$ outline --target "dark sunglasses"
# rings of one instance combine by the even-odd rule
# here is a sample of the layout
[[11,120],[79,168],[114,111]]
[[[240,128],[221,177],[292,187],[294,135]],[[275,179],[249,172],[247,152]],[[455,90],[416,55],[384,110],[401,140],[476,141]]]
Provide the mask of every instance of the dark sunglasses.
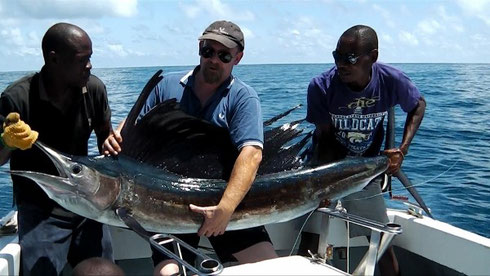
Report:
[[336,51],[333,51],[332,54],[335,61],[336,62],[342,61],[346,63],[351,63],[349,64],[355,65],[360,57],[364,55],[366,55],[370,52],[367,53],[364,53],[357,56],[354,56],[356,55],[352,53],[344,55],[341,54]]
[[204,46],[200,48],[199,52],[200,56],[201,56],[205,58],[209,58],[213,57],[215,53],[216,53],[221,62],[225,63],[229,63],[232,59],[233,58],[232,54],[228,52],[223,50],[221,51],[217,51],[213,48],[208,46]]

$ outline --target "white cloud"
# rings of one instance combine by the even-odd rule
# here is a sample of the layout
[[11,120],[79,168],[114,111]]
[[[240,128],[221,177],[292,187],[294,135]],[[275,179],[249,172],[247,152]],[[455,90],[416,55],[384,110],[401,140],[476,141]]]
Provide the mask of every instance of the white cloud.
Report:
[[458,52],[462,53],[463,56],[468,53],[464,53],[467,52],[467,47],[460,45],[460,43],[453,41],[440,41],[438,47],[438,49],[443,50],[444,53],[449,53]]
[[438,6],[437,9],[437,15],[440,17],[442,25],[447,26],[448,28],[460,33],[462,33],[465,29],[459,17],[451,15],[448,14],[445,7],[443,6]]
[[41,55],[40,44],[40,38],[33,32],[31,32],[26,35],[23,34],[19,28],[14,28],[10,29],[5,29],[0,32],[0,36],[3,43],[1,44],[3,53],[8,55],[27,56],[37,56]]
[[107,48],[108,48],[110,52],[119,57],[123,57],[124,58],[130,56],[145,56],[145,54],[141,52],[137,51],[132,51],[134,50],[127,49],[121,44],[107,44]]
[[411,33],[404,31],[403,31],[399,33],[398,37],[401,42],[406,43],[413,46],[417,46],[419,43],[419,42],[416,36]]
[[20,29],[16,28],[14,29],[8,30],[4,30],[2,31],[2,35],[4,38],[8,38],[10,40],[6,43],[9,43],[13,45],[22,45],[24,40],[20,32]]
[[192,18],[190,19],[196,18],[201,10],[201,8],[196,5],[183,5],[182,8],[187,17]]
[[321,28],[324,25],[306,16],[302,16],[297,18],[292,22],[288,21],[288,24],[280,24],[285,27],[285,29],[276,31],[277,35],[276,37],[278,45],[281,49],[284,49],[291,58],[312,60],[316,53],[322,53],[329,52],[335,48],[335,39],[329,36],[327,31]]
[[240,28],[242,31],[244,35],[245,41],[247,41],[249,39],[255,38],[255,36],[254,32],[245,26],[241,26]]
[[429,34],[434,34],[442,28],[442,27],[437,20],[433,19],[427,19],[429,20],[424,20],[418,23],[418,28],[422,33]]
[[490,16],[486,15],[483,15],[481,14],[476,16],[487,24],[485,25],[489,25],[490,27]]
[[393,38],[388,34],[381,34],[381,36],[380,37],[383,44],[393,44],[394,42]]
[[472,12],[476,12],[481,10],[485,8],[490,4],[490,0],[473,0],[469,1],[463,0],[457,0],[456,2],[464,9]]
[[408,7],[404,4],[403,4],[401,5],[400,6],[400,11],[403,16],[411,16],[412,14],[412,13]]
[[471,45],[474,47],[485,47],[487,50],[490,45],[490,39],[486,36],[479,34],[475,34],[471,36],[470,37],[471,41]]
[[[109,0],[111,6],[115,7],[115,15],[117,15],[125,17],[130,17],[136,14],[137,12],[137,0]],[[96,0],[99,1],[100,3],[100,0]]]
[[128,54],[128,52],[124,49],[123,45],[119,44],[108,44],[107,46],[110,51],[118,56],[122,57],[126,57]]
[[34,42],[41,42],[41,39],[36,32],[32,31],[27,34],[27,36],[29,41]]
[[463,11],[465,11],[468,15],[473,16],[480,19],[490,26],[490,0],[470,0],[472,1],[464,0],[456,0],[457,3]]
[[447,21],[453,21],[457,19],[456,17],[448,15],[445,6],[443,6],[441,5],[437,7],[437,14],[442,20]]
[[376,12],[380,13],[383,18],[384,18],[386,25],[392,28],[395,28],[396,26],[396,25],[392,18],[391,13],[389,10],[385,9],[380,6],[374,3],[373,8]]
[[130,17],[137,14],[137,0],[73,0],[69,1],[63,0],[38,0],[34,1],[30,0],[18,0],[14,4],[10,3],[11,8],[19,10],[26,15],[36,18],[99,18],[107,16],[120,17]]
[[105,32],[105,28],[101,25],[98,23],[94,22],[90,24],[83,24],[86,25],[82,28],[89,34],[90,37],[97,35],[104,34]]
[[246,21],[254,20],[255,16],[252,12],[245,10],[238,10],[225,3],[220,0],[197,0],[193,3],[189,4],[182,4],[180,5],[186,16],[192,19],[196,18],[203,13],[207,14],[214,18],[219,18],[231,20]]
[[459,33],[463,33],[465,31],[465,27],[462,25],[453,25],[451,26],[453,30]]

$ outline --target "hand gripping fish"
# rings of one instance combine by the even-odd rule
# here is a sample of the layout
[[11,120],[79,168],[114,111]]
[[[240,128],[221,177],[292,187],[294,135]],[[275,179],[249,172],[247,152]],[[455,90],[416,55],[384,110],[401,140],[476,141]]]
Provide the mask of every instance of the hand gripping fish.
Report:
[[[121,132],[123,139],[122,151],[117,157],[95,156],[86,157],[65,155],[39,142],[35,142],[50,158],[59,172],[58,176],[28,171],[10,171],[14,175],[26,177],[36,182],[52,199],[65,208],[77,214],[107,224],[126,227],[114,211],[123,207],[148,231],[164,233],[196,233],[202,223],[202,216],[189,210],[189,204],[204,206],[217,205],[224,191],[237,153],[226,130],[184,113],[179,107],[175,100],[164,101],[138,120],[138,115],[152,89],[162,78],[159,70],[147,83],[128,116]],[[297,156],[309,137],[304,138],[288,147],[283,146],[299,136],[302,131],[297,127],[301,120],[266,130],[262,165],[251,188],[232,216],[227,230],[234,230],[291,220],[317,208],[320,202],[325,199],[333,200],[361,190],[372,179],[387,170],[389,160],[384,156],[368,158],[351,158],[325,165],[310,167],[303,166]],[[291,111],[265,123],[266,127]]]

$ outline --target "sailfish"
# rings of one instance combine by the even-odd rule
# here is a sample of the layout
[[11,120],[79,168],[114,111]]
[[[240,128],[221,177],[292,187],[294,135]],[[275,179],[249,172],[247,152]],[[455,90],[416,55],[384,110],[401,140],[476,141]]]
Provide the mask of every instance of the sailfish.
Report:
[[[50,198],[68,210],[85,217],[114,226],[127,227],[115,211],[124,208],[147,231],[165,233],[196,233],[202,223],[202,216],[189,210],[189,204],[204,206],[217,205],[224,191],[238,151],[232,143],[227,130],[182,112],[175,100],[165,100],[139,119],[139,113],[152,90],[162,78],[160,70],[148,81],[128,115],[121,133],[123,138],[122,151],[118,156],[72,156],[61,153],[39,142],[35,143],[52,160],[60,175],[51,175],[39,172],[12,170],[11,174],[26,177],[36,182]],[[227,230],[234,230],[290,220],[314,210],[323,199],[333,200],[361,190],[374,178],[386,170],[390,161],[384,156],[365,158],[350,158],[328,164],[310,167],[298,157],[309,138],[298,125],[303,121],[299,120],[268,129],[264,134],[264,144],[263,159],[251,188],[231,217]],[[265,122],[264,126],[269,126],[292,111],[292,109]]]

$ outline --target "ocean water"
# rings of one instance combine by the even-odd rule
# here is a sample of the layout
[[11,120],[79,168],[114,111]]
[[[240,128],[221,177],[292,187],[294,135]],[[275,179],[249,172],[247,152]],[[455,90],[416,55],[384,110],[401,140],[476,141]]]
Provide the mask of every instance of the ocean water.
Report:
[[[487,93],[490,89],[490,64],[392,64],[404,71],[412,80],[423,94],[428,104],[424,119],[402,167],[431,210],[435,218],[490,238],[490,98]],[[265,120],[300,103],[306,105],[306,88],[311,78],[330,68],[332,64],[294,64],[289,65],[238,65],[234,70],[235,75],[256,89],[260,96]],[[109,100],[113,113],[112,122],[115,127],[127,114],[146,82],[156,70],[162,69],[166,72],[192,69],[191,65],[183,67],[162,67],[94,69],[93,73],[103,80],[107,87]],[[12,187],[7,165],[0,167],[0,217],[6,214],[12,207]],[[4,90],[9,84],[28,72],[0,72],[0,91]],[[398,106],[396,112],[396,144],[400,144],[405,120],[405,115]],[[306,111],[305,106],[287,117],[288,121],[304,118]],[[394,194],[409,196],[401,184],[395,179],[393,185]],[[96,154],[95,140],[91,139],[89,147],[92,154]],[[405,208],[401,203],[389,201],[388,206]]]

